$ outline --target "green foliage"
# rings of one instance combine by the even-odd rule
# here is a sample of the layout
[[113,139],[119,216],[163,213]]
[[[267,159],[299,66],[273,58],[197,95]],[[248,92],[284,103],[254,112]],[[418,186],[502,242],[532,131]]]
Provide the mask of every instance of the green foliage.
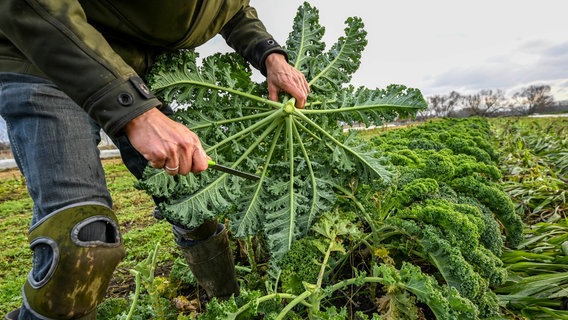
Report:
[[471,155],[475,157],[477,161],[489,164],[492,160],[489,154],[482,149],[478,147],[476,142],[472,139],[466,139],[458,137],[452,137],[446,141],[446,145],[453,151],[456,153],[461,154]]
[[517,210],[530,225],[523,230],[525,236],[517,248],[503,251],[502,259],[511,274],[507,282],[495,289],[501,304],[512,314],[520,314],[530,319],[568,319],[565,304],[567,298],[568,280],[567,275],[568,231],[565,213],[568,207],[565,196],[566,182],[562,180],[564,167],[560,155],[567,154],[566,119],[558,118],[527,118],[510,120],[496,120],[492,122],[505,155],[502,159],[502,167],[504,174],[504,188],[515,201]]
[[[387,224],[398,226],[420,247],[414,249],[420,252],[438,271],[446,283],[457,290],[464,297],[475,303],[484,317],[498,314],[498,306],[488,286],[502,284],[506,278],[506,272],[497,256],[479,244],[479,231],[484,222],[476,215],[467,214],[467,212],[474,212],[477,208],[464,205],[458,205],[442,200],[428,201],[424,206],[414,206],[410,209],[405,210],[386,221]],[[486,300],[492,301],[492,305],[484,305]]]
[[[358,209],[356,217],[363,217],[365,223],[354,229],[353,216],[342,216],[339,212],[324,215],[313,227],[315,233],[296,242],[280,262],[282,293],[273,292],[230,308],[232,317],[245,311],[260,315],[257,306],[284,298],[285,306],[270,313],[262,313],[268,318],[313,318],[329,316],[341,318],[343,313],[327,300],[336,291],[349,286],[356,286],[362,290],[370,290],[371,297],[377,295],[377,311],[372,317],[416,318],[424,304],[439,319],[474,319],[497,318],[501,316],[499,300],[492,289],[506,283],[508,274],[499,257],[503,251],[505,235],[510,244],[518,244],[522,223],[515,213],[507,196],[498,186],[501,175],[492,159],[498,153],[486,144],[478,146],[475,141],[489,141],[489,132],[474,130],[486,127],[480,119],[444,120],[414,128],[391,131],[372,139],[373,146],[385,151],[394,169],[394,178],[388,189],[378,189],[367,185],[364,180],[350,183],[344,187],[335,185],[346,199],[338,203],[346,211],[351,203]],[[366,260],[367,267],[354,269],[352,278],[342,278],[343,262],[364,251],[361,247],[367,247],[373,254],[372,262]],[[454,135],[467,142],[468,148],[450,148],[445,142],[455,143]],[[424,141],[433,141],[435,148],[424,148]],[[347,234],[356,236],[344,241]],[[483,150],[476,155],[471,150]],[[380,210],[381,214],[366,211]],[[491,157],[479,157],[481,153]],[[384,264],[375,264],[380,259]],[[472,135],[481,136],[473,140]]]
[[443,149],[438,152],[434,153],[430,153],[426,159],[425,163],[424,172],[424,176],[434,179],[444,181],[450,179],[455,175],[456,169],[452,161],[450,152],[443,152],[446,151],[450,151],[447,149]]
[[236,54],[216,55],[204,58],[201,67],[197,63],[197,54],[186,50],[159,58],[150,80],[151,87],[166,101],[181,105],[174,117],[199,135],[208,153],[219,163],[258,174],[261,178],[257,183],[209,171],[196,176],[171,177],[161,170],[146,169],[144,180],[137,185],[152,194],[168,199],[161,207],[163,215],[173,222],[191,228],[222,213],[228,213],[234,234],[241,238],[260,233],[266,234],[271,255],[277,261],[291,248],[293,241],[304,236],[321,213],[331,208],[336,200],[334,185],[344,185],[350,182],[345,178],[356,175],[361,182],[371,185],[391,179],[392,173],[379,149],[371,148],[354,134],[344,135],[338,123],[352,123],[379,124],[397,118],[409,117],[427,106],[420,91],[400,85],[391,85],[384,89],[355,88],[348,84],[352,75],[359,67],[362,52],[366,45],[366,33],[361,19],[354,17],[346,20],[345,34],[326,52],[323,40],[324,28],[319,25],[319,11],[305,2],[299,9],[285,48],[293,65],[303,72],[310,84],[311,92],[305,109],[295,109],[293,99],[277,102],[266,99],[266,83],[256,83],[251,80],[250,68]]
[[389,131],[370,140],[375,146],[385,150],[396,170],[395,188],[384,195],[382,210],[387,211],[380,216],[385,218],[379,225],[382,235],[380,241],[388,247],[395,264],[407,261],[419,261],[428,266],[441,281],[457,291],[461,297],[474,304],[481,319],[500,315],[498,301],[491,288],[504,284],[508,275],[499,257],[504,249],[503,232],[510,245],[518,245],[522,237],[523,222],[516,213],[508,196],[499,186],[501,174],[494,160],[498,160],[498,152],[488,142],[490,138],[487,121],[474,118],[465,120],[445,119],[427,123],[419,126]]
[[513,203],[508,195],[503,191],[495,183],[489,183],[485,180],[472,176],[455,179],[452,183],[453,189],[476,198],[481,203],[490,209],[503,224],[507,232],[509,243],[513,246],[518,245],[522,238],[522,234],[523,224],[521,219],[515,212]]
[[305,237],[293,243],[292,248],[285,254],[283,258],[278,264],[281,270],[281,274],[280,278],[283,292],[298,294],[302,292],[304,289],[303,283],[315,283],[319,274],[319,270],[313,265],[317,265],[321,256],[321,253],[314,243],[315,239],[311,237]]
[[422,302],[428,305],[435,315],[437,319],[477,319],[478,312],[475,306],[468,300],[463,298],[455,289],[448,287],[440,286],[434,278],[422,272],[419,267],[404,262],[400,270],[396,270],[394,267],[385,265],[375,266],[373,269],[373,276],[382,277],[382,281],[389,291],[396,290],[396,288],[406,290],[414,294],[418,301]]
[[207,312],[203,314],[199,315],[198,320],[206,320],[229,319],[236,319],[236,317],[232,315],[237,312],[239,308],[238,307],[234,297],[232,297],[227,301],[221,302],[215,298],[210,301],[207,306]]
[[[497,151],[488,144],[490,137],[487,121],[476,118],[464,120],[448,119],[427,123],[418,127],[391,131],[370,140],[379,148],[384,148],[390,158],[394,158],[398,174],[396,182],[400,191],[395,200],[387,199],[386,202],[396,202],[398,207],[412,204],[407,200],[403,200],[404,195],[411,190],[417,192],[423,189],[431,191],[416,194],[414,200],[422,200],[427,197],[436,197],[476,206],[481,210],[486,227],[480,232],[483,236],[481,243],[491,247],[491,251],[498,254],[501,241],[495,218],[505,228],[508,242],[513,247],[521,241],[523,224],[520,216],[515,212],[513,203],[509,197],[499,186],[501,175],[500,171],[491,159],[496,158]],[[422,140],[437,144],[435,148],[424,148],[413,143]],[[471,148],[484,151],[480,153],[490,155],[479,159],[472,155]],[[440,187],[436,196],[432,194],[432,180],[423,179],[434,179]],[[458,138],[469,148],[457,148],[455,145]],[[401,161],[401,155],[417,156],[411,160]],[[428,186],[425,181],[430,181]]]
[[197,284],[197,280],[196,280],[187,263],[184,258],[176,258],[170,272],[169,276],[171,280],[180,284],[184,284],[195,285]]
[[[266,295],[251,295],[245,289],[245,296],[223,302],[214,301],[207,306],[207,312],[199,319],[228,319],[245,318],[263,314],[265,319],[303,319],[307,317],[311,319],[348,319],[344,308],[337,309],[330,298],[336,293],[352,286],[361,287],[376,287],[385,294],[379,299],[377,312],[372,314],[373,319],[418,319],[418,303],[426,304],[438,319],[477,319],[478,311],[475,305],[469,300],[461,296],[455,288],[439,284],[435,278],[425,273],[417,266],[403,261],[400,269],[384,264],[373,264],[369,270],[373,273],[369,277],[366,272],[355,270],[353,277],[334,281],[325,276],[332,274],[337,264],[328,264],[333,253],[346,254],[348,249],[347,244],[356,244],[362,235],[352,223],[336,214],[327,213],[312,227],[315,234],[307,243],[318,248],[311,248],[309,254],[320,253],[316,258],[321,270],[313,282],[303,281],[304,290],[292,293],[270,293]],[[294,263],[305,263],[294,247],[281,262]],[[300,266],[284,265],[282,270],[290,270]],[[306,268],[315,266],[313,261],[300,267]],[[370,317],[359,312],[363,320]],[[302,240],[294,243],[299,246]]]
[[557,219],[558,214],[566,211],[565,209],[568,204],[568,119],[560,117],[552,118],[529,118],[497,119],[493,121],[497,138],[503,151],[503,156],[501,160],[504,177],[503,189],[511,196],[515,203],[515,209],[526,221],[535,223],[553,218]]
[[[116,319],[123,319],[127,320],[136,319],[147,319],[152,318],[167,319],[172,317],[178,313],[172,306],[169,299],[165,298],[164,288],[168,288],[164,278],[160,277],[155,277],[155,272],[157,261],[157,256],[160,245],[158,242],[154,247],[153,251],[144,260],[139,262],[130,272],[135,276],[135,281],[136,289],[132,297],[132,301],[129,310],[121,313],[117,315]],[[103,304],[101,312],[113,312],[118,310],[113,303],[108,307]],[[142,287],[146,288],[146,294],[142,294]]]
[[398,208],[403,208],[415,202],[424,200],[439,192],[439,185],[436,179],[428,178],[418,178],[404,185],[401,190],[397,192],[395,196],[393,201]]
[[115,319],[122,314],[125,314],[128,310],[129,304],[127,300],[123,298],[109,298],[102,302],[97,308],[97,318],[102,319]]

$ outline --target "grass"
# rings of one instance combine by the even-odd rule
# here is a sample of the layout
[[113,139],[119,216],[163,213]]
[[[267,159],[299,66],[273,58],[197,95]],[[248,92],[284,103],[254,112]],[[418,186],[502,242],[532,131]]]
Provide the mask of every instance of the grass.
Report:
[[[128,171],[119,159],[103,160],[108,186],[114,201],[113,208],[119,220],[122,234],[127,252],[127,256],[119,265],[111,281],[111,285],[107,293],[107,297],[127,297],[134,289],[134,280],[129,271],[140,261],[146,258],[158,242],[162,243],[158,258],[159,272],[167,273],[172,263],[179,254],[174,242],[169,223],[156,220],[152,214],[154,204],[151,198],[144,192],[134,188],[135,179]],[[0,316],[20,306],[22,302],[20,291],[23,284],[31,267],[32,252],[28,249],[27,232],[31,219],[32,202],[27,193],[25,179],[16,171],[5,171],[0,173],[0,232],[1,236],[0,241],[0,297]]]

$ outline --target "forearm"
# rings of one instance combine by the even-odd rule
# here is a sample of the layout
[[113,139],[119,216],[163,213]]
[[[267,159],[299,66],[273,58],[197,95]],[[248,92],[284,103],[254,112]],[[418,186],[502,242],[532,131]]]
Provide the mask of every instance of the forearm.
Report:
[[2,0],[0,4],[0,30],[26,57],[29,61],[83,108],[111,135],[115,135],[121,130],[125,123],[153,107],[157,106],[161,103],[147,91],[140,80],[136,78],[136,74],[112,49],[100,33],[89,24],[81,7],[77,0]]
[[246,60],[250,62],[252,66],[260,70],[263,75],[266,75],[266,69],[265,60],[271,53],[279,53],[286,56],[286,52],[282,48],[273,38],[271,34],[267,32],[265,27],[258,17],[255,9],[249,6],[246,6],[234,16],[231,20],[223,29],[221,33],[229,45],[237,52],[243,56]]

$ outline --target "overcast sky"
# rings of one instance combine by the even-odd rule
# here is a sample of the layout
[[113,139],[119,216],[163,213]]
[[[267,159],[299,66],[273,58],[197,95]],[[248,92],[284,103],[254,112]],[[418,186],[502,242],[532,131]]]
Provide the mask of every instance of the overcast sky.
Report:
[[[465,94],[474,93],[484,89],[502,89],[509,95],[532,84],[547,84],[551,86],[556,100],[568,99],[568,2],[564,0],[529,1],[525,0],[485,0],[467,1],[445,0],[352,0],[348,1],[330,0],[310,0],[309,3],[320,10],[320,24],[326,28],[325,40],[328,49],[344,31],[346,18],[353,16],[361,17],[368,33],[368,45],[364,52],[360,69],[354,76],[352,83],[357,86],[362,85],[370,88],[383,87],[393,82],[420,89],[425,96],[436,94],[447,94],[453,90]],[[298,8],[304,2],[295,0],[250,0],[267,28],[281,44],[285,43]],[[217,51],[228,51],[222,39],[216,38],[200,49],[202,55]]]

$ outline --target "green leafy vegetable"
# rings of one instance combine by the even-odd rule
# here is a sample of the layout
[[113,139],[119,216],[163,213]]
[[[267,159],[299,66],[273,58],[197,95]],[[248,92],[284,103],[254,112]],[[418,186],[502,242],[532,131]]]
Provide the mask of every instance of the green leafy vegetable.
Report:
[[380,241],[389,251],[389,255],[396,261],[420,261],[425,269],[432,269],[444,283],[457,290],[461,297],[475,304],[481,319],[499,315],[499,301],[491,289],[505,283],[508,278],[507,270],[499,258],[503,251],[505,235],[509,245],[517,246],[522,238],[523,224],[507,194],[499,188],[501,174],[492,159],[497,157],[497,152],[486,143],[490,136],[485,119],[470,119],[464,120],[446,119],[424,124],[415,128],[393,130],[372,139],[376,147],[385,150],[398,173],[391,191],[385,193],[384,199],[381,203],[381,218],[378,231],[381,236]]
[[312,88],[305,109],[295,109],[293,99],[276,102],[266,99],[266,84],[252,82],[250,68],[236,54],[216,55],[204,58],[200,67],[197,62],[197,54],[191,51],[182,51],[162,57],[158,62],[151,79],[151,86],[166,101],[180,106],[174,117],[199,135],[208,154],[220,163],[260,175],[260,180],[255,182],[207,171],[197,176],[171,177],[160,170],[147,169],[144,180],[138,185],[154,195],[168,200],[161,207],[163,215],[173,222],[189,228],[197,226],[205,220],[226,213],[231,219],[231,227],[237,237],[244,237],[262,232],[267,235],[272,256],[279,259],[290,249],[293,241],[306,234],[317,217],[336,202],[334,185],[344,183],[347,177],[356,177],[364,182],[387,181],[392,178],[392,173],[385,164],[385,159],[379,150],[370,148],[353,134],[344,134],[341,125],[356,122],[379,125],[385,121],[411,116],[427,106],[419,90],[393,84],[384,89],[355,88],[348,84],[354,72],[359,68],[361,55],[367,42],[361,19],[355,17],[347,19],[345,33],[326,53],[323,40],[324,28],[318,24],[319,16],[317,9],[305,3],[299,8],[286,47],[291,63],[305,74]]

